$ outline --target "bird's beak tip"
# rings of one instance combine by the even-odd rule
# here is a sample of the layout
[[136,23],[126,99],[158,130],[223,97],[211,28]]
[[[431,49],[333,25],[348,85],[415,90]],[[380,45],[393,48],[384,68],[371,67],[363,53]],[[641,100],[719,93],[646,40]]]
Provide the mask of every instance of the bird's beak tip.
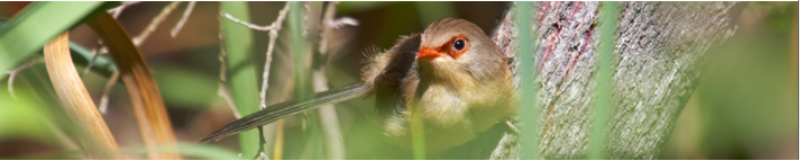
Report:
[[443,55],[439,52],[439,51],[432,48],[426,47],[422,47],[424,48],[420,48],[419,52],[417,53],[415,58],[418,59],[434,59],[439,57]]

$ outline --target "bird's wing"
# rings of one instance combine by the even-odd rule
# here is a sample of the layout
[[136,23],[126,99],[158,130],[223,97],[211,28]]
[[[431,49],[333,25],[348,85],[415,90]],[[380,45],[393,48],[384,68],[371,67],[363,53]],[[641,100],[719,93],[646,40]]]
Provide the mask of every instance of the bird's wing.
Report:
[[408,74],[412,68],[415,60],[415,56],[420,44],[420,36],[416,34],[406,37],[402,37],[395,46],[386,52],[387,56],[391,56],[390,60],[385,68],[375,79],[374,84],[376,97],[375,110],[382,116],[387,116],[394,115],[404,110],[405,110],[405,101],[402,95],[402,84],[408,76]]

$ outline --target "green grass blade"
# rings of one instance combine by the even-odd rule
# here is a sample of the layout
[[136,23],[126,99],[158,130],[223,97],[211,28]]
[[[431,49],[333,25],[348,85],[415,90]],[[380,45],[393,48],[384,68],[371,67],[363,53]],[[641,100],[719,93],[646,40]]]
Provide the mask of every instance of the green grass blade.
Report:
[[[149,152],[176,152],[182,155],[206,159],[240,159],[237,153],[226,148],[213,145],[204,144],[196,143],[178,143],[177,146],[179,147],[160,147],[152,148]],[[135,146],[123,151],[127,154],[137,154],[148,153],[148,149],[144,146]]]
[[597,85],[595,96],[597,97],[596,103],[593,109],[594,113],[592,130],[590,139],[589,154],[588,158],[593,159],[603,159],[607,158],[605,151],[606,138],[607,136],[606,129],[609,116],[608,110],[610,109],[611,101],[611,95],[613,94],[612,73],[612,65],[614,54],[613,52],[614,39],[616,31],[616,23],[618,15],[618,9],[617,2],[609,1],[607,2],[602,2],[601,11],[602,19],[599,52],[599,58],[597,62],[598,70],[596,75]]
[[45,43],[57,35],[67,30],[101,5],[104,2],[86,2],[35,2],[27,7],[17,16],[13,18],[6,24],[0,27],[0,71],[8,71],[24,61],[34,53],[42,48]]
[[[79,45],[70,42],[69,44],[72,57],[76,64],[86,65],[91,60],[93,56],[92,52],[86,49]],[[98,72],[102,75],[106,77],[110,76],[116,69],[115,63],[106,57],[100,55],[95,61],[93,68],[94,71]],[[0,18],[0,28],[8,22],[8,19]],[[9,74],[0,74],[0,79],[4,79]]]
[[[116,69],[116,65],[114,61],[113,61],[107,57],[103,56],[98,56],[94,61],[92,68],[93,71],[97,72],[105,77],[109,77]],[[76,64],[87,65],[94,55],[91,51],[77,44],[70,42],[69,44],[72,57]]]
[[[305,15],[305,11],[304,2],[294,1],[296,2],[287,2],[290,8],[286,18],[288,25],[290,43],[293,69],[295,74],[294,93],[294,99],[305,99],[312,98],[313,91],[311,77],[311,71],[307,64],[308,60],[311,55],[311,46],[308,45],[308,39],[305,34],[306,25],[305,23],[304,17],[312,15]],[[321,139],[322,135],[318,121],[319,115],[314,112],[309,112],[309,116],[304,119],[305,126],[313,126],[304,131],[308,135],[307,139],[311,143],[321,144],[324,143]],[[304,149],[299,157],[291,157],[291,158],[310,159],[324,158],[322,152],[322,147],[317,146]],[[290,145],[284,144],[284,148]],[[284,156],[284,158],[290,158],[289,156]]]
[[522,121],[525,126],[521,126],[521,134],[523,150],[522,159],[539,159],[539,137],[540,130],[537,116],[539,112],[536,104],[537,99],[536,92],[537,90],[534,77],[537,70],[534,64],[533,37],[531,28],[532,22],[531,10],[533,6],[531,2],[516,2],[515,19],[518,32],[518,38],[515,50],[519,60],[518,73],[520,73],[520,89],[521,97],[519,108]]
[[[259,110],[259,102],[256,69],[252,56],[252,44],[253,38],[250,29],[225,18],[221,18],[222,31],[224,47],[227,54],[228,66],[232,91],[233,100],[237,108],[238,112],[242,115],[248,115]],[[258,130],[251,130],[239,133],[239,139],[242,153],[244,157],[249,157],[256,156],[259,146]],[[226,13],[241,20],[250,21],[247,2],[235,1],[226,1],[221,3],[221,13]]]
[[309,51],[307,48],[306,39],[303,33],[305,28],[303,23],[304,19],[304,8],[302,2],[289,2],[290,7],[288,17],[289,28],[290,32],[292,57],[294,61],[293,66],[295,74],[295,99],[304,99],[310,97],[309,95],[313,93],[310,78],[311,73],[305,64]]

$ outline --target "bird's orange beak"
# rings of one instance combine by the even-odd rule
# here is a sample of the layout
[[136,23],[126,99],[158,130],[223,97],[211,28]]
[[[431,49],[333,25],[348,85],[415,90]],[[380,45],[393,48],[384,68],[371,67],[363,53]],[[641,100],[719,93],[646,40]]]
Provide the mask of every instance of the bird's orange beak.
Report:
[[429,59],[429,60],[437,58],[441,56],[442,56],[442,54],[438,49],[438,48],[425,47],[421,47],[416,55],[415,59]]

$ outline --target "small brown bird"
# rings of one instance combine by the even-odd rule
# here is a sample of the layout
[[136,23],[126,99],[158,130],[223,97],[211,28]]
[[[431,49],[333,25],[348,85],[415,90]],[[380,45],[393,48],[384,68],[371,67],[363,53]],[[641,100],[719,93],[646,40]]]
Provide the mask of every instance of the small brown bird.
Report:
[[321,105],[334,103],[374,93],[376,97],[376,110],[380,116],[376,122],[384,131],[386,136],[401,146],[409,147],[411,143],[411,135],[409,115],[417,115],[423,123],[427,150],[431,152],[440,152],[467,142],[496,124],[508,120],[516,112],[517,96],[513,81],[513,75],[508,67],[509,61],[502,53],[499,47],[495,45],[477,25],[462,19],[443,19],[430,24],[421,35],[414,35],[402,38],[390,50],[370,56],[370,63],[364,69],[362,76],[363,82],[337,89],[316,94],[311,100],[293,100],[275,105],[233,122],[202,139],[201,143],[216,140],[239,132],[270,123],[280,118],[298,113]]

